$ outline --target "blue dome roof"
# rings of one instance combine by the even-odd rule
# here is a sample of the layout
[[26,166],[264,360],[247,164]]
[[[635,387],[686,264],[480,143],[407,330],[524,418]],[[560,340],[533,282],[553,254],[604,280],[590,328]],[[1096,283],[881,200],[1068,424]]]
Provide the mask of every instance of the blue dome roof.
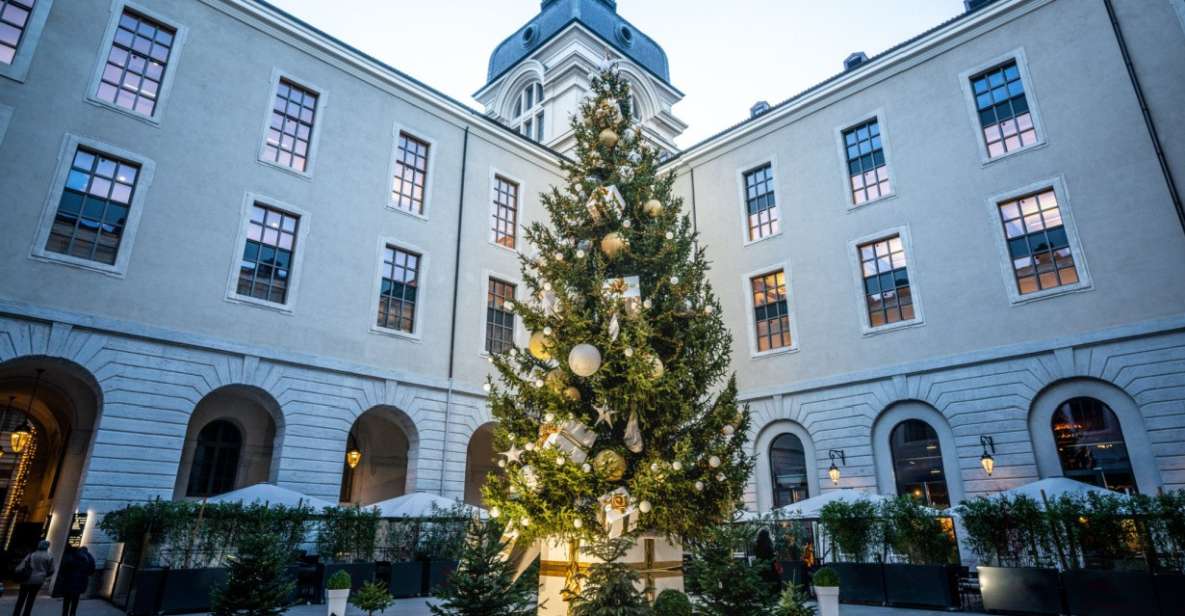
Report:
[[666,53],[654,40],[639,31],[631,24],[617,14],[615,0],[543,0],[541,13],[501,43],[492,54],[489,63],[488,82],[492,82],[573,22],[578,22],[601,38],[626,57],[643,67],[669,85],[669,69]]

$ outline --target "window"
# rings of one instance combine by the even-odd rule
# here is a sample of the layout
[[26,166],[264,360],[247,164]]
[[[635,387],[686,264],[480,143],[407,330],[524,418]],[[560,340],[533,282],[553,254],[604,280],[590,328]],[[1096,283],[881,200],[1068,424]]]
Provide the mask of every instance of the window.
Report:
[[488,284],[485,349],[490,354],[501,354],[514,347],[514,316],[512,311],[506,307],[506,302],[513,302],[515,295],[516,285],[493,278],[489,278]]
[[1018,63],[1014,59],[970,77],[971,86],[977,112],[989,158],[994,158],[1036,143],[1038,139]]
[[414,328],[418,286],[418,274],[420,267],[421,256],[389,245],[385,248],[377,316],[377,325],[381,328],[413,334]]
[[900,234],[858,246],[869,327],[874,328],[885,325],[915,319],[915,314],[907,267],[905,249]]
[[301,172],[307,171],[319,95],[282,77],[277,86],[262,156],[264,161]]
[[1109,406],[1094,398],[1081,397],[1068,400],[1059,405],[1052,417],[1051,425],[1062,470],[1067,478],[1121,492],[1137,492],[1137,487],[1121,427],[1118,418]]
[[520,188],[516,183],[495,174],[492,206],[491,211],[491,242],[512,249],[516,248],[518,193]]
[[537,142],[542,142],[544,138],[544,129],[543,90],[541,83],[533,82],[525,87],[520,93],[516,101],[512,120],[512,124],[523,135]]
[[401,131],[399,134],[392,190],[392,202],[396,208],[420,215],[424,214],[424,202],[429,144]]
[[1004,232],[1018,290],[1021,295],[1066,285],[1073,285],[1079,282],[1079,276],[1054,188],[1049,188],[1038,193],[998,203],[998,208],[1004,227]]
[[299,217],[256,203],[251,209],[236,291],[238,295],[280,304],[286,304],[291,282]]
[[0,64],[12,64],[34,7],[36,0],[0,0]]
[[192,497],[205,497],[218,495],[234,489],[242,444],[242,435],[238,428],[227,420],[217,420],[209,423],[200,432],[195,446],[186,495]]
[[45,246],[46,251],[114,266],[127,224],[140,166],[82,147],[76,148]]
[[773,182],[772,165],[768,163],[760,167],[744,173],[745,198],[750,242],[776,234],[780,229]]
[[808,498],[807,466],[803,444],[796,434],[785,433],[778,436],[770,446],[770,460],[774,501],[773,508],[779,508]]
[[929,506],[944,510],[951,505],[943,465],[941,448],[936,431],[923,420],[911,419],[898,424],[890,434],[890,445],[898,495],[908,495]]
[[891,194],[892,190],[878,119],[874,119],[843,132],[843,139],[849,174],[852,203],[858,205]]
[[95,93],[96,98],[107,103],[150,117],[156,112],[162,89],[166,68],[171,55],[176,35],[175,29],[125,9],[119,19]]
[[792,346],[792,338],[784,270],[779,271],[757,276],[750,279],[753,301],[756,342],[757,352],[763,352]]

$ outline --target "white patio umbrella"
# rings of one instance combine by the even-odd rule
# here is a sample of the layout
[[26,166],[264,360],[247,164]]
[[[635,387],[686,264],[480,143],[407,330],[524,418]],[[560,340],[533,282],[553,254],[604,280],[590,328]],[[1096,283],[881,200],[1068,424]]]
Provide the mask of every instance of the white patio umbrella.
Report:
[[1014,498],[1021,495],[1031,498],[1043,507],[1042,492],[1050,501],[1064,495],[1077,495],[1084,496],[1092,493],[1100,495],[1119,495],[1120,493],[1096,486],[1084,483],[1064,477],[1049,477],[1000,492],[992,496],[1006,496]]
[[444,511],[455,507],[460,506],[464,515],[469,516],[475,513],[485,518],[485,510],[471,505],[465,504],[455,499],[425,492],[415,492],[369,505],[366,508],[377,507],[380,512],[380,517],[387,518],[395,517],[424,518],[439,515]]
[[272,506],[279,506],[294,507],[301,505],[312,507],[315,513],[320,513],[323,508],[335,506],[335,504],[324,500],[308,496],[296,491],[269,483],[259,483],[209,498],[207,502],[241,502],[245,504],[265,503]]
[[820,495],[796,502],[776,510],[781,516],[809,519],[816,519],[820,517],[822,508],[826,505],[833,502],[856,502],[864,500],[878,504],[890,498],[884,495],[852,489],[840,489],[826,492]]

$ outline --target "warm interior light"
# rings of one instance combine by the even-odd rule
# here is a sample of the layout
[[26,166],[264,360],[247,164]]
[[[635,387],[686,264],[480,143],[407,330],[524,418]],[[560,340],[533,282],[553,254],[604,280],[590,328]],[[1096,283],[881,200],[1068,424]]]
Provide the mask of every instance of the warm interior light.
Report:
[[32,439],[32,435],[27,422],[19,428],[12,432],[10,439],[11,448],[14,453],[19,454],[24,450]]
[[828,474],[834,486],[838,484],[841,474],[839,469],[833,462],[828,470]]
[[350,469],[355,469],[359,463],[362,457],[362,453],[356,449],[352,449],[346,453],[346,460],[348,465]]
[[994,457],[985,450],[980,460],[981,466],[989,477],[993,474],[995,463]]

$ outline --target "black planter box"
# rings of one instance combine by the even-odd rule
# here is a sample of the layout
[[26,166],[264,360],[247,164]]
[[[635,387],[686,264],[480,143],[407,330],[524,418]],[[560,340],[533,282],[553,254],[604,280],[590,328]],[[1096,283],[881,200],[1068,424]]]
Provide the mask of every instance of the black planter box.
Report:
[[344,570],[351,576],[351,591],[357,591],[367,582],[373,581],[375,577],[375,562],[357,562],[355,563],[328,563],[324,565],[324,571],[322,581],[323,588],[327,585],[328,581],[333,574],[340,570]]
[[1035,614],[1049,614],[1054,615],[1063,613],[1058,570],[1052,569],[1023,567],[1013,568],[980,566],[977,568],[984,609],[990,611],[1021,612]]
[[[1160,611],[1157,600],[1152,574],[1144,572],[1097,570],[1084,569],[1064,571],[1062,577],[1069,612],[1077,616],[1118,616],[1155,615]],[[1180,614],[1183,607],[1178,603],[1171,614]]]
[[784,584],[788,584],[792,583],[801,588],[807,585],[806,562],[799,560],[779,560],[781,567],[781,580]]
[[884,567],[884,581],[887,603],[894,605],[922,606],[943,609],[960,607],[957,583],[958,565],[933,565],[887,564]]
[[452,573],[457,567],[459,561],[453,560],[434,560],[425,562],[424,584],[426,595],[434,594],[437,590],[446,586]]
[[409,562],[394,562],[389,564],[389,574],[387,580],[388,592],[397,598],[405,598],[419,596],[422,592],[424,568],[423,563],[413,561]]
[[129,606],[129,613],[133,616],[148,616],[163,613],[175,613],[208,612],[210,608],[210,594],[212,589],[226,581],[229,572],[226,568],[172,569],[144,569],[135,576],[133,596]]
[[1175,573],[1153,575],[1153,582],[1159,606],[1161,616],[1174,616],[1182,611],[1182,606],[1185,606],[1185,574]]
[[840,589],[839,600],[843,602],[882,605],[886,602],[886,595],[883,566],[876,563],[832,563],[827,566],[835,570],[840,579]]

